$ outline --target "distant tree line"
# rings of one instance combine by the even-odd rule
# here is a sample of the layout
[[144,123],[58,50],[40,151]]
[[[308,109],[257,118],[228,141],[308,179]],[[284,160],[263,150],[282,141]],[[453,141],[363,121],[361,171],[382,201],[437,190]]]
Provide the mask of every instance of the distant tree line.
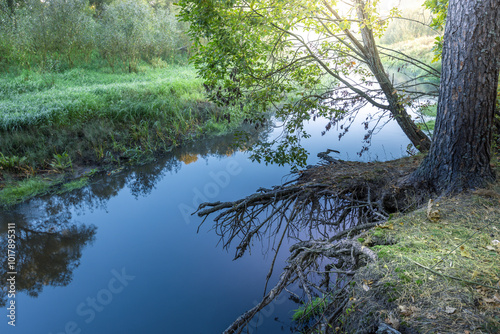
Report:
[[90,62],[97,59],[102,60],[111,67],[124,67],[131,71],[135,70],[140,60],[156,63],[174,60],[181,53],[187,51],[189,40],[185,33],[187,24],[176,19],[176,9],[171,0],[159,0],[155,1],[133,0],[0,0],[0,67],[19,66],[30,69],[36,67],[46,70],[56,71]]

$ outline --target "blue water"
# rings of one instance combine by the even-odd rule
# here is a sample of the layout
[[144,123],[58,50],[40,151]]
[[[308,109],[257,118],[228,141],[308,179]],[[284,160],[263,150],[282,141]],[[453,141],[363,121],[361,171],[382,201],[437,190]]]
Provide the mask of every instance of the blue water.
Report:
[[[197,233],[201,219],[189,214],[203,201],[230,201],[249,195],[261,187],[270,187],[289,180],[290,166],[268,166],[249,161],[247,152],[233,152],[219,143],[212,148],[207,140],[201,149],[195,146],[183,148],[156,162],[145,166],[126,169],[113,175],[98,175],[93,178],[92,185],[65,195],[56,195],[31,201],[11,211],[0,214],[4,236],[7,222],[15,222],[22,237],[17,244],[22,263],[18,267],[15,327],[8,325],[7,306],[2,307],[0,333],[87,333],[91,334],[130,333],[220,333],[240,315],[260,301],[264,292],[265,279],[272,259],[268,244],[254,243],[249,254],[233,262],[234,248],[225,251],[218,243],[219,238],[211,229],[212,223],[209,218]],[[316,154],[328,148],[342,151],[338,158],[356,160],[389,160],[404,155],[408,141],[394,122],[390,122],[373,140],[370,151],[359,157],[356,153],[360,151],[365,130],[355,122],[346,136],[339,142],[338,132],[334,129],[321,136],[325,123],[322,119],[306,125],[313,136],[303,143],[311,154],[310,164],[317,162]],[[249,328],[248,333],[290,333],[291,315],[298,306],[284,295],[262,312]],[[269,287],[273,286],[285,264],[288,247],[282,247]],[[7,277],[5,266],[0,271],[3,283]],[[30,296],[35,290],[39,296]],[[0,241],[6,245],[5,237]]]

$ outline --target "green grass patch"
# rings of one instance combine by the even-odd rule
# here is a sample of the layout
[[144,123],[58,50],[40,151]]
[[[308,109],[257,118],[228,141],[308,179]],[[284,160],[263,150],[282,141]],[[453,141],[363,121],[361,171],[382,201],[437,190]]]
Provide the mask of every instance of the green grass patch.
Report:
[[5,184],[3,188],[0,191],[0,208],[7,208],[30,199],[37,196],[48,194],[61,194],[85,187],[89,184],[89,177],[87,176],[82,177],[66,182],[63,174],[51,174],[53,175],[39,176],[34,176],[29,178],[18,180],[11,180]]
[[[113,73],[104,67],[98,70],[76,68],[60,73],[41,73],[30,71],[14,74],[4,73],[0,77],[0,186],[9,187],[6,180],[17,180],[40,173],[56,181],[56,174],[73,172],[75,168],[86,166],[92,167],[142,163],[152,160],[156,153],[168,151],[186,141],[230,132],[241,124],[241,110],[234,108],[220,108],[207,101],[202,82],[192,66],[169,65],[156,67],[141,65],[139,73]],[[16,196],[12,193],[13,198],[26,198],[30,196]],[[6,198],[11,197],[10,190],[5,193]],[[18,201],[5,200],[9,203]]]
[[364,307],[363,312],[378,311],[383,320],[391,314],[410,327],[423,332],[443,332],[458,333],[468,326],[484,329],[486,333],[496,333],[500,330],[499,303],[495,298],[500,292],[500,223],[500,203],[496,197],[490,194],[500,193],[500,183],[495,183],[487,193],[483,192],[479,195],[465,194],[450,198],[441,198],[434,208],[440,211],[440,219],[436,222],[432,222],[427,218],[426,207],[392,220],[381,228],[372,229],[364,237],[366,241],[377,239],[391,240],[391,244],[371,247],[378,255],[379,261],[362,269],[355,279],[359,282],[374,282],[369,290],[353,293],[363,293]]
[[427,105],[423,107],[420,109],[420,113],[425,116],[432,117],[436,117],[437,115],[437,104],[433,104],[431,105]]
[[434,120],[428,120],[430,121],[422,122],[417,122],[417,126],[418,126],[423,130],[427,132],[431,132],[431,134],[434,130],[436,121]]
[[295,311],[291,319],[296,322],[303,323],[307,322],[316,317],[324,313],[327,308],[329,304],[329,299],[326,297],[316,297],[312,302],[305,304],[297,309]]
[[[424,105],[424,106],[420,108],[419,113],[423,116],[417,123],[418,126],[423,130],[432,135],[433,132],[435,127],[437,112],[437,104],[431,104],[427,105]],[[425,122],[422,120],[426,120]]]
[[63,73],[46,73],[26,72],[20,75],[5,75],[0,78],[0,140],[2,144],[0,151],[3,155],[5,164],[15,164],[14,158],[22,159],[23,164],[38,168],[65,170],[73,164],[105,163],[132,160],[137,160],[137,152],[147,155],[178,145],[183,140],[202,135],[225,133],[238,124],[237,112],[217,108],[206,100],[202,83],[191,66],[169,66],[165,68],[155,68],[144,66],[141,73],[108,73],[103,69],[96,71],[76,68]]
[[77,68],[61,73],[48,73],[26,72],[18,76],[6,75],[0,78],[0,129],[10,130],[50,124],[67,125],[96,118],[105,118],[120,121],[128,121],[144,117],[179,116],[174,112],[190,108],[190,102],[204,101],[201,79],[197,78],[194,69],[188,66],[172,66],[158,69],[149,68],[139,73],[107,73],[103,70],[94,71]]
[[19,182],[11,183],[5,186],[0,192],[0,206],[9,206],[14,205],[21,202],[33,197],[39,195],[46,193],[49,189],[51,183],[47,181],[40,178],[29,178]]
[[63,193],[72,191],[76,189],[80,189],[88,185],[89,184],[89,180],[87,177],[84,177],[62,184],[60,189],[57,193]]

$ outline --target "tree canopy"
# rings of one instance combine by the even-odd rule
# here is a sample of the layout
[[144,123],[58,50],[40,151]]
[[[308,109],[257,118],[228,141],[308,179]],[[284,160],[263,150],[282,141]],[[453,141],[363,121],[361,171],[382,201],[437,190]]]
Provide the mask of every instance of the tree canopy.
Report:
[[[299,0],[283,1],[210,0],[206,1],[180,0],[181,18],[191,23],[189,32],[198,50],[193,61],[200,74],[205,80],[206,87],[212,100],[218,103],[239,105],[249,116],[260,120],[257,108],[264,109],[274,106],[278,117],[284,121],[284,132],[277,142],[263,144],[254,151],[254,159],[277,163],[292,162],[300,164],[305,161],[306,153],[300,146],[300,138],[308,136],[302,128],[303,122],[312,118],[324,117],[330,120],[327,129],[348,113],[354,113],[368,103],[378,108],[382,114],[389,114],[396,120],[415,147],[423,151],[429,150],[430,140],[414,123],[404,108],[415,100],[426,95],[421,88],[426,85],[436,89],[426,78],[439,77],[439,71],[424,63],[393,50],[377,46],[376,39],[382,36],[390,20],[399,17],[400,13],[396,8],[383,15],[377,11],[378,1],[363,1],[359,0],[338,2],[319,0],[303,2]],[[402,59],[422,69],[425,73],[419,78],[414,78],[398,83],[392,81],[381,62],[380,55]],[[372,137],[367,124],[367,145]]]
[[[423,5],[430,10],[434,15],[431,23],[431,27],[443,32],[446,21],[448,9],[448,0],[426,0]],[[436,55],[434,61],[440,59],[443,47],[443,36],[439,34],[436,39],[434,50]]]

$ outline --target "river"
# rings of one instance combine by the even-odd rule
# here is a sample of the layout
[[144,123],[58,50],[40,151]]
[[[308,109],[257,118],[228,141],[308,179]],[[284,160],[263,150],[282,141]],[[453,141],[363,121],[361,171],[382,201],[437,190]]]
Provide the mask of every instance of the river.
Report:
[[[16,223],[17,242],[16,327],[8,326],[7,305],[2,307],[1,333],[51,334],[70,333],[108,334],[122,333],[220,333],[243,312],[252,307],[262,298],[267,273],[272,260],[267,242],[253,244],[251,253],[233,262],[234,249],[224,250],[218,243],[218,236],[210,230],[211,221],[207,220],[197,233],[201,219],[190,214],[201,201],[229,201],[251,194],[261,187],[270,187],[290,179],[290,166],[267,165],[249,161],[249,153],[231,149],[227,144],[227,137],[214,140],[207,140],[175,150],[152,164],[125,169],[112,175],[95,175],[90,186],[61,195],[52,195],[29,201],[7,212],[0,213],[2,245],[6,245],[7,223]],[[372,141],[370,150],[358,157],[365,131],[359,120],[374,110],[365,108],[340,142],[337,129],[332,129],[322,136],[325,124],[323,118],[307,124],[306,128],[313,136],[303,142],[310,153],[309,164],[318,162],[316,154],[329,148],[341,151],[335,157],[347,160],[389,160],[406,155],[407,139],[394,121],[390,121]],[[248,333],[290,333],[291,316],[298,305],[283,295],[266,308],[250,327]],[[276,281],[288,255],[286,246],[279,255],[270,286]],[[3,282],[9,277],[5,264],[0,271]],[[8,302],[6,291],[1,296],[3,303]],[[7,247],[1,247],[1,251],[7,253]]]

